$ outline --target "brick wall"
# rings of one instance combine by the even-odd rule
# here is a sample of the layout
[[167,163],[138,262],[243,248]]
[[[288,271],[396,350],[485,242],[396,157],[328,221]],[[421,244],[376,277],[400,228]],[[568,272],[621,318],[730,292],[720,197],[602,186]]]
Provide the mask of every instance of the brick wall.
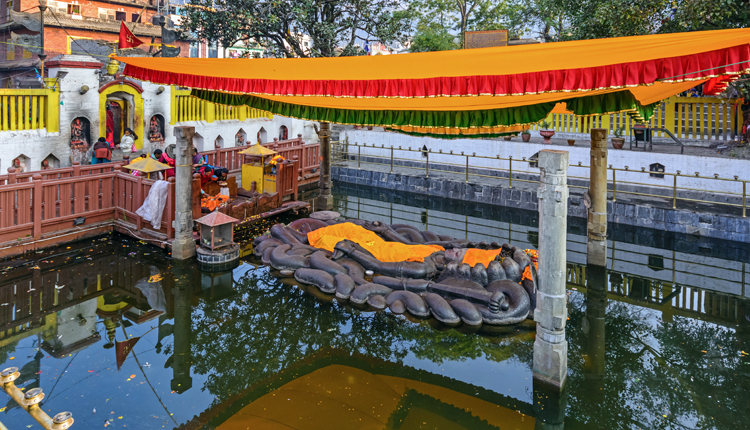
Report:
[[[98,8],[110,9],[117,11],[121,10],[127,13],[126,21],[131,23],[131,13],[140,13],[146,3],[139,2],[127,4],[125,3],[101,1],[87,1],[79,0],[77,4],[81,6],[81,14],[86,17],[94,18],[98,18]],[[38,10],[38,0],[15,0],[13,1],[20,4],[20,9],[16,5],[15,10],[27,10],[30,12],[34,12]],[[155,8],[148,6],[142,17],[142,23],[150,22],[151,17],[156,13]],[[63,0],[64,3],[73,4],[73,0]],[[5,0],[3,0],[1,8],[5,7]],[[4,13],[2,17],[4,20]]]

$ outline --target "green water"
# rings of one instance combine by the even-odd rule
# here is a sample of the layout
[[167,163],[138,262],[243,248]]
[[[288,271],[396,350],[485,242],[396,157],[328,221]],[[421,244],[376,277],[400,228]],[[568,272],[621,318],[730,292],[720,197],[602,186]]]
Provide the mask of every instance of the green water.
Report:
[[[0,263],[0,360],[3,368],[16,365],[22,374],[16,384],[26,390],[41,386],[46,394],[42,408],[50,414],[71,410],[79,429],[107,427],[146,429],[174,428],[331,429],[347,428],[518,429],[545,428],[594,429],[745,428],[750,380],[750,310],[744,265],[748,252],[741,244],[701,241],[655,232],[611,228],[610,261],[605,270],[585,266],[579,222],[571,219],[568,238],[569,319],[567,326],[569,376],[566,390],[556,394],[532,382],[534,326],[531,322],[494,334],[444,328],[433,320],[422,321],[384,312],[364,312],[278,278],[248,255],[232,272],[202,273],[194,263],[175,264],[160,250],[126,237],[114,235]],[[535,247],[536,223],[534,214],[350,187],[337,187],[336,209],[347,216],[406,223],[457,236],[509,241],[522,247]],[[0,419],[9,429],[42,428],[7,396]],[[127,356],[116,351],[128,340],[138,339]],[[257,232],[245,231],[245,240]]]

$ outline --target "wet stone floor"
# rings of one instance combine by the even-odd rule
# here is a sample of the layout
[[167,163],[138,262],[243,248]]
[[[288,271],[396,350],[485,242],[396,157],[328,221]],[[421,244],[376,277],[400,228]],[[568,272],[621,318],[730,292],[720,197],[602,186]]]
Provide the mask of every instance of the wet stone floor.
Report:
[[[231,272],[202,273],[194,263],[173,263],[162,250],[116,234],[0,262],[0,369],[17,366],[21,375],[15,382],[24,392],[40,386],[46,394],[41,408],[51,416],[64,410],[74,413],[73,429],[118,428],[151,429],[563,429],[746,429],[750,388],[750,313],[746,250],[738,244],[717,242],[692,243],[689,239],[655,232],[612,229],[607,269],[585,266],[585,238],[573,221],[568,231],[569,377],[566,390],[558,394],[532,382],[534,326],[530,321],[497,334],[445,328],[433,320],[419,320],[386,312],[366,312],[279,278],[252,257],[248,243],[243,244],[243,261]],[[526,248],[538,245],[535,214],[356,188],[337,186],[336,209],[345,216],[412,224],[443,234],[489,241],[500,240]],[[0,421],[10,429],[43,428],[8,396],[0,393]],[[246,241],[270,225],[245,228],[241,237]]]

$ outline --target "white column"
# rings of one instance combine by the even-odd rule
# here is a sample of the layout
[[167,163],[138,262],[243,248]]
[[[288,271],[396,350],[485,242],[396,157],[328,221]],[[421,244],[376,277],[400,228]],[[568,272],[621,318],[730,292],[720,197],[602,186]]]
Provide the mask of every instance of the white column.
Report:
[[567,181],[567,172],[569,164],[569,152],[554,150],[542,150],[539,154],[538,163],[540,170],[540,186],[538,190],[539,210],[539,276],[537,296],[537,306],[534,316],[537,326],[537,337],[534,345],[533,374],[536,380],[561,388],[565,382],[567,374],[567,342],[565,338],[565,327],[567,316],[566,299],[566,241],[568,190]]

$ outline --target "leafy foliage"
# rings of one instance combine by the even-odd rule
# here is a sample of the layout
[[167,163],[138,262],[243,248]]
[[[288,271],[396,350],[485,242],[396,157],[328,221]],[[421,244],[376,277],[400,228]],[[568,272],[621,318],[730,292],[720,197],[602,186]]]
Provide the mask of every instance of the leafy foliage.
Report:
[[192,0],[182,11],[183,17],[182,25],[183,31],[206,41],[217,41],[227,48],[239,41],[254,40],[266,47],[274,55],[284,57],[331,57],[341,55],[360,55],[364,53],[354,42],[375,40],[388,43],[398,39],[405,34],[408,23],[400,2],[396,0],[300,0],[278,1],[234,0]]
[[523,28],[520,32],[536,29],[541,37],[547,41],[572,40],[640,35],[744,27],[750,16],[750,3],[743,0],[720,0],[714,1],[692,0],[513,0],[514,7],[508,9],[514,13],[509,19],[510,26]]
[[411,0],[410,5],[410,15],[416,22],[417,33],[423,40],[428,37],[436,38],[434,42],[426,43],[422,41],[420,46],[441,46],[439,41],[445,39],[447,34],[457,34],[462,47],[465,31],[507,29],[511,9],[515,6],[510,1],[500,0]]
[[441,51],[459,49],[459,44],[455,42],[456,36],[450,33],[447,28],[437,23],[431,23],[419,26],[412,40],[410,48],[410,52],[418,52]]

